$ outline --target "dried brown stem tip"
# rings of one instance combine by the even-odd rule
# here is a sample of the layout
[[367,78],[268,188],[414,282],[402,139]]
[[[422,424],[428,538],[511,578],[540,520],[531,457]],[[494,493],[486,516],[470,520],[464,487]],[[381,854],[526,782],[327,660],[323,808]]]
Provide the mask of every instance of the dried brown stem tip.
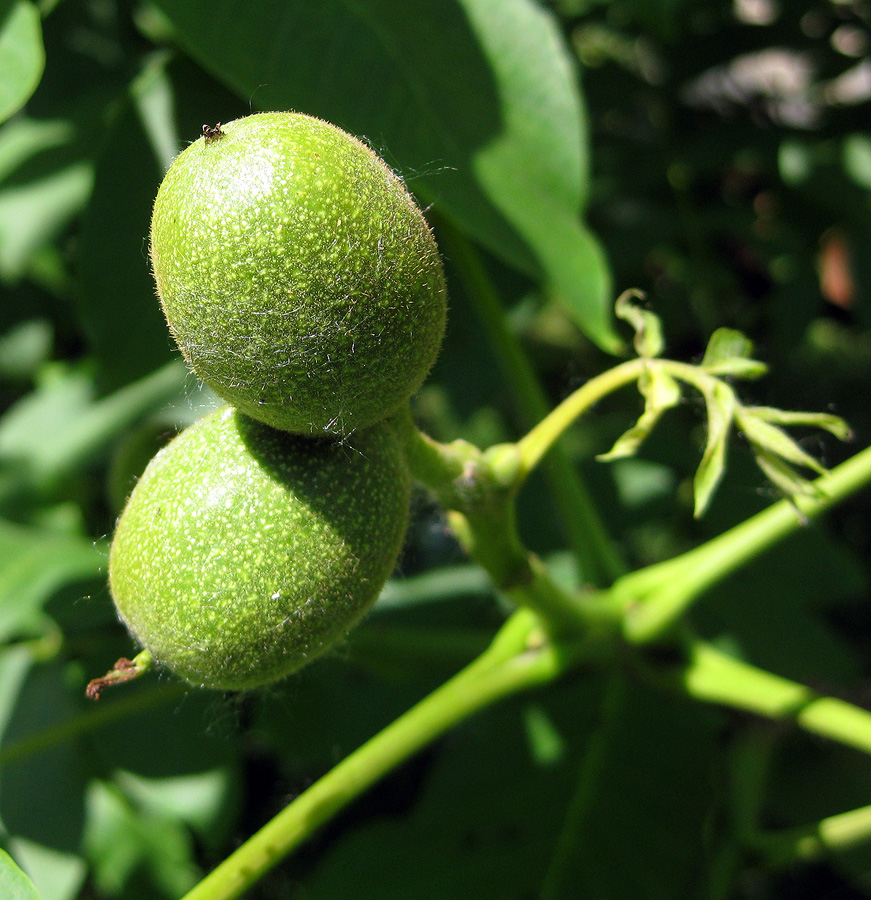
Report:
[[145,669],[134,661],[123,657],[117,660],[113,668],[105,675],[99,678],[92,679],[88,684],[86,690],[86,696],[92,700],[99,700],[103,690],[118,684],[129,682],[144,673]]

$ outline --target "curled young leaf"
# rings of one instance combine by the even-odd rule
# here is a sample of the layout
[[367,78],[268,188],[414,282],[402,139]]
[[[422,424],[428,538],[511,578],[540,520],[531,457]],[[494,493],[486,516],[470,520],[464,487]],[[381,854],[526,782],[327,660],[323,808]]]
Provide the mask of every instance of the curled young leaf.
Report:
[[734,392],[729,386],[721,382],[714,382],[709,389],[704,392],[707,414],[707,437],[705,450],[694,478],[694,515],[697,519],[703,515],[725,471],[726,452],[728,437],[735,414],[737,403]]
[[768,480],[778,488],[786,497],[807,496],[820,496],[822,493],[816,485],[796,472],[794,468],[780,456],[766,450],[760,450],[755,455],[756,462]]
[[728,376],[744,380],[755,380],[765,375],[768,370],[767,365],[757,360],[732,357],[720,360],[710,365],[703,365],[704,369],[710,374],[718,376]]
[[786,411],[770,407],[745,407],[746,412],[774,425],[797,426],[806,426],[825,430],[844,442],[853,438],[852,428],[843,419],[833,414],[795,411]]
[[596,456],[597,461],[608,462],[618,459],[633,456],[643,442],[649,435],[657,423],[663,410],[651,408],[647,405],[644,411],[634,425],[617,439],[611,449],[607,452]]
[[704,369],[725,359],[738,358],[750,359],[753,348],[752,342],[742,333],[736,330],[727,328],[718,328],[710,337],[702,363]]
[[751,358],[753,344],[741,332],[726,328],[721,328],[712,333],[700,367],[709,373],[716,375],[727,375],[743,379],[755,379],[765,374],[768,368],[765,364]]
[[752,446],[758,458],[759,454],[773,455],[791,464],[808,468],[820,474],[824,474],[826,470],[822,464],[798,445],[787,433],[761,416],[752,408],[740,408],[736,414],[736,423]]
[[677,381],[666,373],[659,369],[648,369],[639,380],[639,389],[645,399],[645,408],[635,425],[627,431],[619,438],[608,452],[597,456],[597,460],[605,462],[634,455],[643,441],[649,436],[663,412],[679,403],[681,396],[681,390]]
[[637,290],[632,289],[622,292],[615,304],[615,315],[629,323],[635,331],[634,346],[638,356],[646,359],[658,357],[664,349],[664,342],[661,322],[658,316],[632,301],[644,299],[644,294]]
[[639,389],[645,399],[646,406],[662,411],[670,408],[678,404],[681,398],[681,388],[676,379],[661,369],[648,367],[638,382]]

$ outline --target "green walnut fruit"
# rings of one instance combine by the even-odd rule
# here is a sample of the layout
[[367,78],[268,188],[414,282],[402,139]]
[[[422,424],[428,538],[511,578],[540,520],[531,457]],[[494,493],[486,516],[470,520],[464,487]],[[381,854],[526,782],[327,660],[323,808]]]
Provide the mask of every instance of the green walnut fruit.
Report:
[[117,525],[109,558],[110,587],[120,616],[136,639],[162,664],[196,686],[240,691],[266,684],[295,671],[347,633],[377,597],[398,559],[408,516],[409,476],[396,433],[385,421],[342,441],[306,438],[273,429],[230,408],[220,408],[188,428],[155,456],[133,491]]
[[210,129],[176,158],[161,184],[152,213],[151,258],[158,291],[173,337],[197,375],[225,400],[251,416],[275,427],[303,434],[347,434],[380,421],[398,409],[420,386],[436,358],[445,327],[446,297],[441,260],[428,224],[399,179],[367,146],[336,127],[305,114],[261,113]]

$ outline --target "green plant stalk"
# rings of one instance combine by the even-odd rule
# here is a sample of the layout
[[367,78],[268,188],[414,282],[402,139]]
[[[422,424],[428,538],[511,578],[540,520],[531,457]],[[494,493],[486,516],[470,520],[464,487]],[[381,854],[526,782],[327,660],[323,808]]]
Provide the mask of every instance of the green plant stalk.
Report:
[[659,639],[682,618],[689,606],[706,590],[777,543],[804,526],[806,520],[816,516],[871,482],[871,448],[867,448],[813,482],[817,494],[780,501],[701,546],[678,557],[625,576],[613,587],[613,597],[626,606],[625,635],[632,643],[645,643]]
[[553,637],[579,636],[601,618],[594,607],[587,608],[553,581],[544,565],[523,546],[516,529],[513,478],[509,486],[501,482],[482,452],[466,442],[458,441],[448,445],[439,444],[416,428],[409,414],[405,413],[394,420],[404,446],[412,475],[433,491],[447,510],[451,529],[464,548],[486,571],[496,586],[519,604],[535,611],[543,625]]
[[517,443],[520,451],[522,477],[528,475],[551,449],[564,432],[581,416],[601,399],[626,385],[638,380],[648,366],[654,363],[660,365],[667,361],[657,360],[633,359],[612,368],[589,380],[546,415]]
[[520,605],[532,610],[538,615],[543,628],[553,637],[578,637],[593,623],[588,621],[583,607],[571,594],[561,589],[552,579],[545,565],[534,555],[525,550],[518,539],[510,516],[488,515],[469,516],[452,510],[447,516],[451,529],[466,551],[484,567],[498,588]]
[[[543,389],[516,335],[508,326],[502,302],[478,254],[468,239],[443,218],[437,224],[449,257],[465,286],[467,295],[472,303],[487,333],[520,410],[523,427],[529,427],[546,416],[550,407]],[[626,565],[620,557],[614,541],[608,534],[571,457],[558,445],[544,473],[570,545],[582,567],[584,576],[591,584],[607,585],[626,571]]]
[[871,755],[871,712],[835,698],[822,696],[805,686],[761,669],[722,652],[700,639],[691,636],[686,643],[687,660],[678,671],[665,676],[664,682],[697,700],[740,709],[778,721],[791,721],[806,731],[835,741]]
[[695,388],[703,393],[719,382],[719,378],[695,366],[667,359],[653,358],[636,358],[616,366],[589,380],[564,400],[548,414],[517,443],[520,450],[522,472],[527,475],[551,448],[567,428],[604,397],[637,380],[647,371],[657,369]]
[[548,643],[529,650],[528,643],[536,628],[534,617],[524,610],[511,617],[484,654],[341,762],[295,800],[219,865],[185,896],[184,900],[235,900],[324,823],[398,765],[459,722],[503,697],[553,680],[575,660]]
[[844,851],[855,845],[867,842],[871,837],[871,805],[828,817],[812,825],[789,829],[776,833],[763,833],[755,835],[749,844],[753,850],[763,855],[770,866],[779,868],[800,860],[806,862],[817,860],[838,851]]

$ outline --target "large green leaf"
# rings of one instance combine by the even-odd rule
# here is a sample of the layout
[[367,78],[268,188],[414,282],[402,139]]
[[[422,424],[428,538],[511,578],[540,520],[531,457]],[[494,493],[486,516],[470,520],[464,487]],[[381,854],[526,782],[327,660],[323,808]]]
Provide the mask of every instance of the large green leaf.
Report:
[[0,642],[25,632],[39,631],[42,607],[55,591],[69,582],[97,577],[106,563],[106,551],[93,542],[41,529],[22,527],[0,520]]
[[39,83],[43,70],[45,61],[39,12],[36,6],[28,0],[18,0],[12,4],[0,3],[0,121],[5,120],[24,105]]
[[7,900],[39,900],[39,896],[33,884],[30,880],[4,851],[0,850],[0,895]]
[[86,201],[92,185],[92,168],[89,162],[77,157],[73,146],[74,129],[64,120],[36,121],[20,117],[5,126],[0,134],[0,277],[11,282],[20,279],[27,270],[35,252],[55,239]]
[[119,387],[159,366],[176,352],[158,302],[148,260],[148,234],[152,206],[162,175],[179,149],[178,129],[190,135],[217,109],[225,118],[243,104],[205,75],[187,59],[172,58],[160,53],[151,56],[122,96],[96,164],[94,187],[76,244],[76,300],[83,328],[99,364],[100,385],[105,389]]
[[617,344],[608,319],[610,285],[603,254],[579,219],[587,194],[586,126],[571,58],[549,13],[531,0],[409,0],[405,2],[332,0],[317,5],[296,0],[221,0],[205,5],[194,0],[158,0],[184,45],[211,72],[261,109],[293,109],[319,115],[367,139],[401,172],[421,198],[516,268],[543,273],[548,289],[571,309],[578,324],[597,342],[612,347]]
[[187,372],[181,362],[173,362],[99,400],[94,400],[94,385],[85,370],[60,367],[48,373],[40,386],[6,411],[0,420],[0,500],[13,496],[23,486],[50,491],[83,464],[91,459],[111,441],[137,420],[183,391]]
[[[172,128],[161,100],[170,90],[163,68],[153,64],[136,80],[110,128],[104,149],[96,162],[94,189],[84,216],[76,256],[78,309],[89,343],[99,362],[102,385],[109,388],[122,386],[171,359],[173,345],[156,298],[149,268],[147,244],[151,207],[164,170],[169,161],[159,147],[167,142],[166,132]],[[148,129],[142,120],[148,110]],[[173,134],[168,139],[175,146]]]
[[[590,897],[647,900],[695,896],[695,881],[703,856],[703,824],[713,803],[710,770],[717,759],[714,721],[690,706],[633,686],[613,727],[595,784],[589,785],[587,816],[571,818],[572,829],[564,830],[587,750],[596,739],[602,680],[586,677],[528,698],[518,698],[483,714],[451,735],[421,766],[424,776],[410,806],[359,824],[332,838],[304,883],[306,895],[312,898],[452,898]],[[562,876],[544,888],[557,868]]]
[[181,896],[192,888],[202,875],[193,861],[193,843],[189,834],[177,821],[160,817],[131,803],[117,787],[95,780],[90,784],[88,792],[88,828],[84,842],[89,856],[93,861],[93,878],[102,896],[121,897],[134,891],[140,894],[142,882],[158,885],[163,895],[173,897]]
[[[0,772],[0,820],[8,838],[8,848],[30,875],[44,900],[71,900],[79,895],[86,869],[80,854],[80,843],[84,819],[84,792],[87,779],[83,757],[74,745],[57,744],[6,765]],[[0,735],[0,742],[7,744],[22,740],[69,719],[79,703],[70,695],[63,664],[54,662],[46,665],[33,665],[21,678],[19,673],[0,666],[1,688],[10,690],[16,701]],[[17,646],[2,651],[0,663],[16,656]]]

